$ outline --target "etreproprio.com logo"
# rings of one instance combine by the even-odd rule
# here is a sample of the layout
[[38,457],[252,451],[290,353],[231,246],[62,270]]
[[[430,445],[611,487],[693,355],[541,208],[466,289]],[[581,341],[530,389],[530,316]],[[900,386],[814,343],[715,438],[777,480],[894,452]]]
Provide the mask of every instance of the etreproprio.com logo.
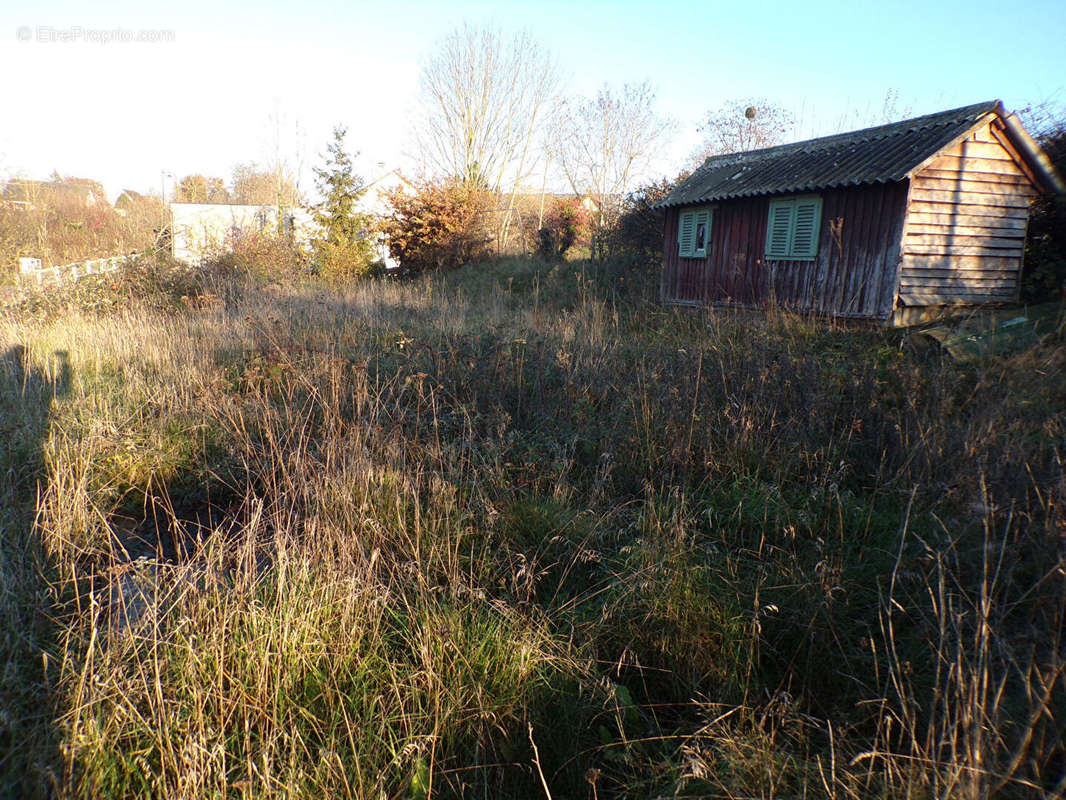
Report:
[[16,31],[16,38],[19,42],[52,44],[75,43],[104,44],[123,43],[167,43],[176,41],[176,32],[170,29],[91,28],[80,26],[58,27],[40,25],[36,26],[21,26]]

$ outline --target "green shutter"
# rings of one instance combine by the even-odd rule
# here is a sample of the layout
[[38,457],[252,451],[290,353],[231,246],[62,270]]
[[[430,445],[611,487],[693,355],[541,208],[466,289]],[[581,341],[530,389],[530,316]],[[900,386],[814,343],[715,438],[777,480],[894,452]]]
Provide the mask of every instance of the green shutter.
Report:
[[792,242],[790,250],[792,258],[804,260],[813,260],[817,254],[822,204],[821,198],[817,197],[810,198],[798,198],[795,202],[795,221]]
[[791,250],[794,225],[795,200],[772,200],[770,203],[767,230],[765,254],[767,258],[788,258]]
[[695,212],[691,211],[684,211],[680,213],[678,231],[679,257],[692,257],[695,233]]
[[766,259],[814,260],[817,255],[822,206],[822,199],[818,197],[800,197],[798,198],[777,199],[770,201],[766,239]]
[[[712,209],[696,209],[681,212],[679,217],[678,230],[679,257],[688,258],[701,258],[707,255],[711,232]],[[697,248],[697,228],[702,224],[704,231],[704,239],[702,247]]]

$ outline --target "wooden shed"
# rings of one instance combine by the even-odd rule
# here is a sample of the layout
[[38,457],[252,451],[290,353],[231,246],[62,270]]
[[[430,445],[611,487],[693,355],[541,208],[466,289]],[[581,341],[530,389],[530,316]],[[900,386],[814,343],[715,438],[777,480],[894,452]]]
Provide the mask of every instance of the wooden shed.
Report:
[[1063,193],[1066,186],[1042,150],[997,100],[867,129],[754,151],[710,157],[658,204],[666,209],[661,297],[667,303],[699,305],[730,304],[754,307],[778,306],[832,316],[907,324],[944,305],[1016,302],[1030,205],[1040,191]]

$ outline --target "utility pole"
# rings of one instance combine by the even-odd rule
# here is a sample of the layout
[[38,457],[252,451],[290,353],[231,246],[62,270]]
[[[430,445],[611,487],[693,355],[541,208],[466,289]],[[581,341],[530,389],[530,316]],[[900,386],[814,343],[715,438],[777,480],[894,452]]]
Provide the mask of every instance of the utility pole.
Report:
[[168,172],[165,170],[161,170],[161,193],[160,197],[161,203],[161,222],[160,231],[161,233],[166,224],[166,211],[165,188],[165,178],[169,177],[173,179],[173,174]]

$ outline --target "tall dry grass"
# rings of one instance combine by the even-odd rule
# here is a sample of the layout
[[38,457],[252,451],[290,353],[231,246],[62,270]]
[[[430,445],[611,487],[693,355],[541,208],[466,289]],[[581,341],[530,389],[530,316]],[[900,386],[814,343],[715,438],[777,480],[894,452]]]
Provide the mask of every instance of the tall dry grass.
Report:
[[507,261],[407,283],[373,281],[347,291],[223,284],[171,310],[138,302],[120,312],[9,313],[4,319],[5,496],[0,561],[5,586],[0,774],[26,796],[442,796],[1001,797],[1063,795],[1063,532],[1064,353],[1054,336],[1018,355],[958,366],[894,333],[840,327],[788,315],[674,311],[649,303],[647,281],[628,270]]

